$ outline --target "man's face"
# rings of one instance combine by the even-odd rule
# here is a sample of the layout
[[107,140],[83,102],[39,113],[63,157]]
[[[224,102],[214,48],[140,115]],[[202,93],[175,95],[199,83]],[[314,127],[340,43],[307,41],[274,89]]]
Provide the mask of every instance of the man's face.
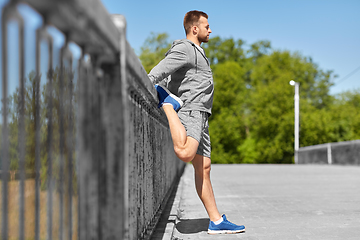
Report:
[[198,34],[197,36],[200,43],[205,42],[205,43],[209,41],[209,36],[212,31],[211,30],[209,26],[208,20],[205,17],[201,16],[199,20],[198,26]]

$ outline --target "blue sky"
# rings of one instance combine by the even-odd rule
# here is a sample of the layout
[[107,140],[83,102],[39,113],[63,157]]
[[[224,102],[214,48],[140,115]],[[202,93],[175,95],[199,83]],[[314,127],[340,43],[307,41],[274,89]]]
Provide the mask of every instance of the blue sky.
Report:
[[[231,0],[216,0],[201,1],[183,0],[178,3],[167,0],[139,0],[135,1],[115,0],[101,0],[109,13],[123,14],[127,20],[127,40],[138,55],[141,47],[152,32],[157,33],[168,33],[170,40],[180,39],[185,37],[182,23],[184,15],[187,11],[197,9],[208,13],[210,26],[213,32],[210,37],[218,36],[225,38],[243,39],[249,45],[260,40],[269,40],[275,50],[288,50],[292,52],[298,52],[306,57],[312,57],[313,61],[324,71],[333,70],[339,77],[331,80],[336,84],[330,88],[330,94],[336,94],[341,92],[360,88],[360,0]],[[28,16],[25,24],[29,26],[29,31],[36,29],[41,23],[41,18]],[[61,36],[54,38],[57,49],[54,53],[55,58],[64,40]],[[25,63],[26,74],[35,67],[35,61]],[[35,47],[26,47],[26,56],[35,55]],[[27,35],[27,45],[35,45],[34,35]],[[17,71],[9,71],[9,79],[18,79]],[[9,92],[14,91],[18,81],[10,81]],[[17,54],[12,54],[10,61],[14,62],[13,66],[17,65]],[[24,16],[28,15],[29,9],[25,7],[19,9]],[[10,46],[17,48],[16,41],[10,40]],[[9,0],[0,0],[1,7]],[[13,31],[13,36],[18,35]]]
[[[36,12],[26,5],[20,4],[18,10],[24,19],[25,33],[25,77],[27,77],[30,72],[35,70],[35,61],[36,47],[35,32],[37,28],[42,26],[42,18]],[[19,42],[18,35],[18,25],[16,21],[11,21],[8,25],[8,48],[7,46],[8,54],[8,95],[11,96],[19,85],[19,57],[18,46]],[[54,41],[53,44],[53,67],[58,66],[59,64],[59,60],[60,50],[64,43],[65,39],[62,33],[53,27],[48,27],[48,31],[52,36]],[[42,73],[41,84],[46,83],[46,76],[48,60],[47,44],[41,44],[41,67],[40,69]],[[81,53],[80,49],[75,46],[75,44],[70,44],[74,59],[78,59]],[[7,0],[0,0],[0,9],[9,1]],[[73,61],[73,69],[75,69],[77,61]],[[2,86],[0,83],[0,96],[2,96]],[[0,64],[0,72],[2,75],[2,65]],[[0,63],[3,62],[0,57]]]
[[171,41],[185,37],[182,23],[184,15],[187,11],[196,9],[208,13],[210,26],[213,32],[210,36],[218,36],[225,38],[243,39],[248,45],[260,40],[269,40],[275,50],[287,50],[300,53],[304,56],[311,57],[316,64],[323,70],[333,70],[339,77],[334,79],[335,85],[330,89],[330,93],[334,94],[349,90],[360,89],[360,0],[354,0],[233,0],[222,0],[194,1],[190,0],[174,1],[163,0],[141,1],[101,0],[109,13],[123,14],[127,20],[127,39],[138,55],[142,45],[151,32],[158,33],[168,32]]

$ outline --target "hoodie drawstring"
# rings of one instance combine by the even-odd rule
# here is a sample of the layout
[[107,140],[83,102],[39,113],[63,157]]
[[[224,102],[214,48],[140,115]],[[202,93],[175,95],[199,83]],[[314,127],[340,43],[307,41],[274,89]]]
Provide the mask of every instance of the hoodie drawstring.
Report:
[[194,47],[195,55],[195,61],[196,71],[196,75],[197,73],[197,53],[196,46],[192,46]]

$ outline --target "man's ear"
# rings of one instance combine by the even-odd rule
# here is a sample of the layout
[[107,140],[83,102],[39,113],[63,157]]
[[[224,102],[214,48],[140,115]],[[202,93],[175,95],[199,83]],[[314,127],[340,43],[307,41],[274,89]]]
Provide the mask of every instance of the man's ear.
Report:
[[198,33],[198,28],[195,24],[193,27],[192,25],[192,29],[193,35],[197,35]]

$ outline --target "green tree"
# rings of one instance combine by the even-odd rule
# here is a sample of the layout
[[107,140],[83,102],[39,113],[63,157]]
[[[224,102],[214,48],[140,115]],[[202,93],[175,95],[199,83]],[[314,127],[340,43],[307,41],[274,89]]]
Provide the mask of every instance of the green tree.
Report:
[[[43,85],[42,94],[44,100],[42,106],[42,117],[46,123],[41,130],[41,139],[43,151],[41,156],[43,188],[45,187],[49,163],[48,162],[48,155],[51,150],[51,156],[53,167],[53,177],[59,180],[60,157],[62,153],[65,162],[64,166],[67,170],[70,159],[75,167],[75,160],[76,159],[74,146],[75,142],[76,126],[75,122],[76,118],[75,108],[76,104],[76,85],[73,78],[74,73],[69,71],[69,69],[65,68],[63,82],[60,82],[60,68],[56,68],[53,73],[52,80],[52,87],[50,92],[50,82],[48,81]],[[73,166],[73,172],[69,173],[65,170],[65,174],[73,174],[73,189],[76,193],[76,179],[75,168]],[[63,147],[63,151],[60,150],[60,135],[63,134],[64,142]],[[51,140],[48,135],[48,128],[51,120],[52,133]],[[63,117],[63,133],[60,128],[61,112]],[[52,104],[51,112],[49,112],[47,107],[51,98]],[[50,140],[52,144],[49,149],[48,142]],[[63,95],[62,100],[61,99],[61,94]],[[68,181],[66,177],[64,181]]]
[[360,125],[360,113],[359,109],[360,91],[356,90],[342,93],[338,95],[330,106],[320,109],[311,109],[314,111],[304,111],[304,122],[302,126],[302,136],[301,143],[305,146],[331,142],[346,141],[360,139],[360,133],[359,129]]
[[[331,79],[337,76],[331,71],[324,71],[315,64],[310,57],[304,57],[300,54],[287,51],[277,51],[272,49],[269,41],[259,41],[246,46],[245,41],[214,37],[203,46],[210,61],[213,72],[215,88],[213,113],[209,121],[212,143],[212,160],[216,163],[292,163],[294,151],[294,88],[289,85],[289,80],[294,80],[300,83],[300,146],[306,146],[329,142],[352,140],[360,138],[359,91],[348,92],[335,97],[329,94],[329,89],[332,85]],[[165,34],[157,37],[153,34],[146,45],[142,49],[141,59],[146,66],[155,66],[163,57],[168,48],[164,39]]]
[[217,36],[215,37],[210,39],[208,43],[204,44],[203,43],[203,47],[209,60],[211,64],[211,65],[223,63],[229,61],[237,62],[241,65],[243,65],[246,60],[245,57],[245,53],[243,49],[244,42],[241,40],[233,41],[235,40],[231,38],[225,39],[221,39],[221,38]]
[[168,39],[168,34],[164,33],[157,34],[153,33],[151,33],[150,37],[147,38],[141,48],[141,53],[139,57],[147,73],[149,73],[153,67],[157,65],[165,56],[165,54],[169,48],[170,48],[171,44]]
[[[25,104],[24,114],[25,128],[25,169],[30,170],[35,169],[35,140],[34,142],[35,134],[35,89],[36,75],[33,71],[29,73],[28,77],[25,82]],[[20,104],[19,88],[17,88],[13,95],[9,97],[9,113],[10,117],[9,126],[9,138],[10,170],[14,171],[18,169],[19,165],[19,125],[20,113],[19,102]]]
[[351,140],[360,139],[360,110],[359,112],[360,106],[360,89],[356,89],[358,90],[348,91],[338,95],[338,97],[336,100],[334,105],[335,107],[336,108],[331,111],[341,113],[341,118],[343,122],[347,122],[348,124],[350,135],[344,140]]
[[325,73],[309,60],[296,53],[292,54],[287,51],[274,51],[270,54],[261,56],[256,62],[254,66],[250,77],[251,81],[252,91],[250,96],[251,102],[249,106],[250,113],[249,117],[252,124],[250,129],[251,135],[255,140],[256,148],[260,153],[258,160],[261,163],[291,163],[293,154],[293,88],[289,86],[289,80],[293,79],[300,83],[301,89],[300,94],[302,110],[302,115],[309,110],[308,105],[312,106],[312,109],[320,109],[324,108],[332,103],[333,99],[329,94],[330,80],[330,72]]
[[237,147],[242,144],[242,143],[246,137],[246,130],[244,118],[243,118],[245,109],[244,102],[246,94],[246,90],[244,82],[244,71],[237,62],[228,61],[218,64],[214,69],[214,84],[215,86],[213,114],[209,123],[212,141],[213,152],[212,157],[212,161],[218,163],[235,163],[239,161],[239,153]]
[[[65,160],[65,167],[69,164],[69,160],[75,161],[75,152],[69,141],[72,137],[72,144],[74,144],[76,130],[75,126],[76,85],[72,83],[74,74],[65,69],[63,85],[63,100],[60,102],[60,69],[56,68],[52,77],[52,92],[49,91],[49,84],[48,80],[42,87],[39,98],[40,117],[39,121],[40,125],[40,154],[42,187],[46,187],[46,181],[48,165],[48,155],[51,150],[53,165],[53,174],[54,178],[58,179],[59,169],[60,143],[60,119],[61,103],[63,107],[63,119],[64,129],[63,134],[65,143],[64,148],[62,153]],[[29,75],[25,82],[25,109],[24,113],[25,125],[25,167],[26,171],[35,172],[35,149],[36,145],[35,140],[35,127],[36,105],[35,101],[36,97],[36,75],[33,70]],[[9,107],[9,144],[10,170],[14,171],[19,169],[19,121],[20,117],[19,104],[19,87],[8,99]],[[51,124],[52,134],[51,140],[52,146],[48,148],[48,129],[50,122],[50,113],[52,116]],[[52,102],[51,113],[49,112],[47,107],[51,96]],[[72,127],[72,132],[69,131],[71,123]],[[76,177],[75,170],[72,174]],[[69,147],[72,147],[71,152]]]

